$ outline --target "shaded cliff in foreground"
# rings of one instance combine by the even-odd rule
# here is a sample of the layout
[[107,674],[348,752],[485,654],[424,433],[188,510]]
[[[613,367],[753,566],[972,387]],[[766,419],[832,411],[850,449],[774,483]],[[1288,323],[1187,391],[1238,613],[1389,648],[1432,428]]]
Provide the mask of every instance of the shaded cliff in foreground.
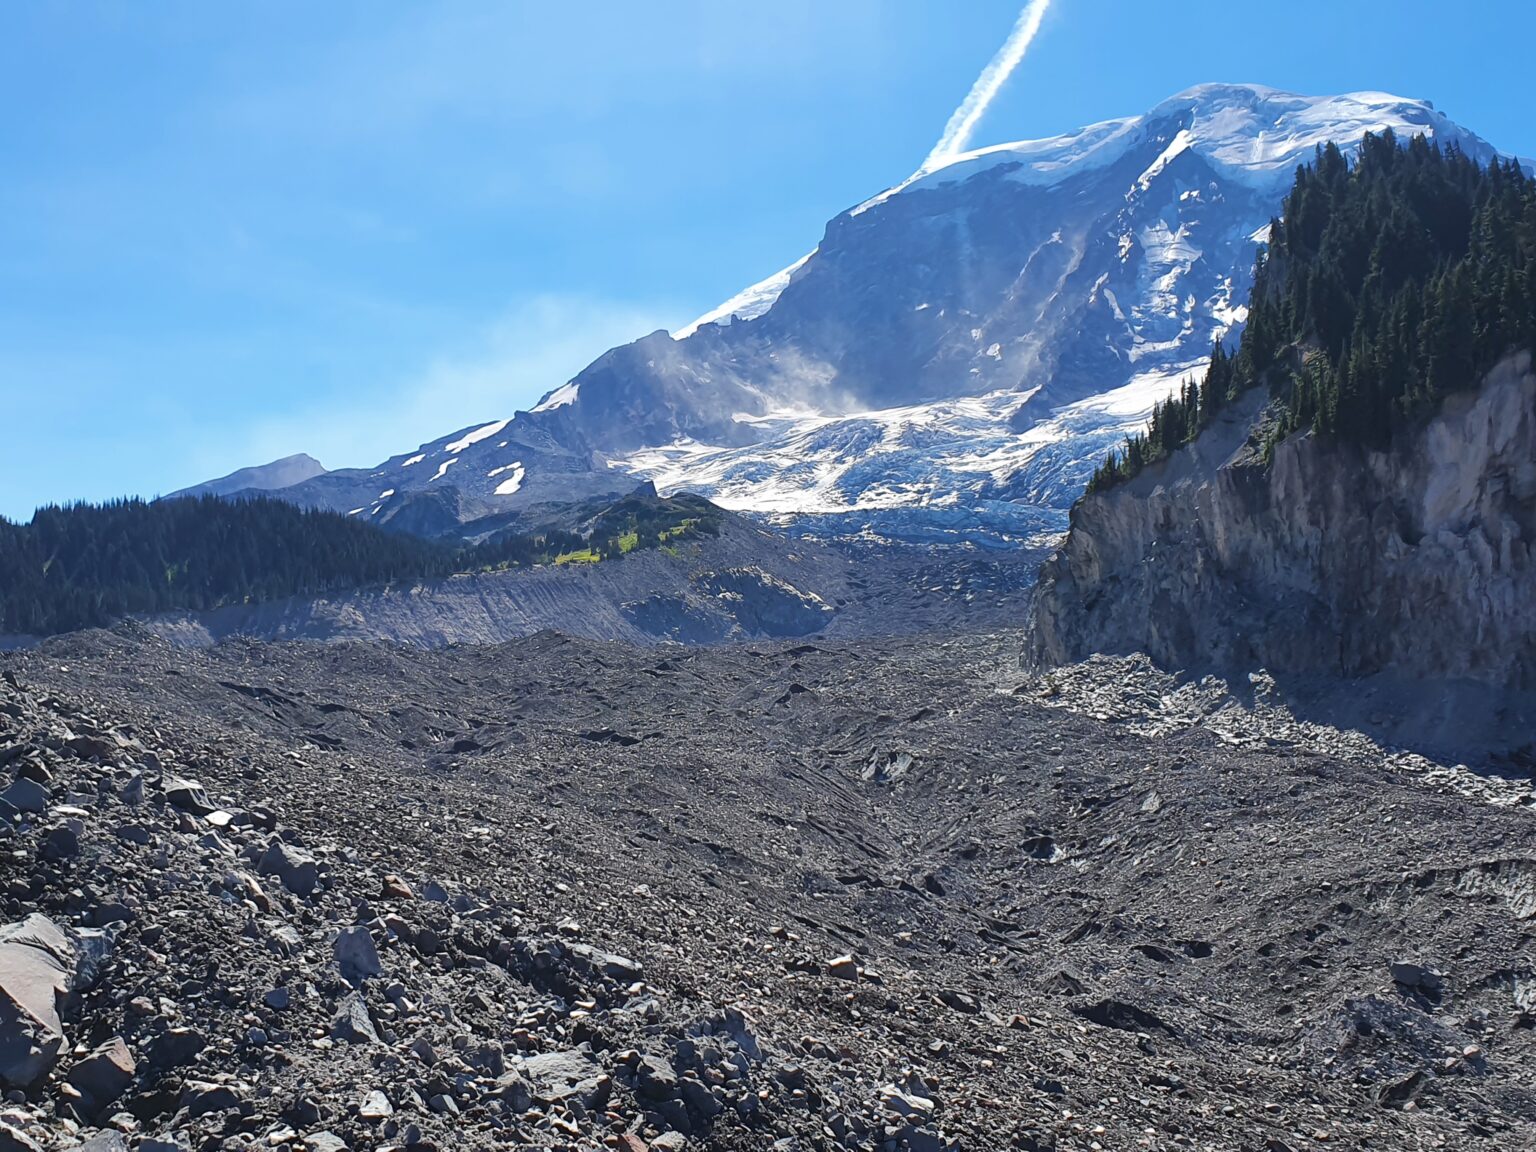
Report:
[[1414,679],[1459,679],[1528,692],[1536,682],[1536,377],[1529,352],[1507,358],[1473,391],[1450,396],[1433,419],[1383,452],[1312,434],[1279,441],[1267,466],[1260,447],[1271,410],[1261,389],[1248,394],[1195,441],[1110,491],[1087,497],[1074,509],[1070,534],[1041,571],[1027,656],[1040,665],[1064,664],[1093,654],[1143,651],[1166,666],[1248,668],[1357,677],[1386,673]]

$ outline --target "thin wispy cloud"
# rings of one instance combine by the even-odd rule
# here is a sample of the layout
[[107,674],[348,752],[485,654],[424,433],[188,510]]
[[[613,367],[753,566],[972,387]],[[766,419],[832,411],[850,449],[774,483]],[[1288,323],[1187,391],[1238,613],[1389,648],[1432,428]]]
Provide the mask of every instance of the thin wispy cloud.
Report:
[[232,442],[210,438],[209,450],[199,453],[186,471],[198,479],[301,451],[320,459],[328,468],[369,466],[406,449],[459,428],[512,416],[514,410],[532,407],[543,393],[563,384],[606,350],[675,323],[681,309],[568,295],[544,294],[521,300],[485,329],[472,345],[424,365],[383,386],[364,402],[352,396],[324,401],[277,419],[260,422]]
[[1031,0],[1021,13],[1009,37],[979,76],[968,94],[949,119],[939,140],[919,171],[927,171],[939,166],[966,150],[982,118],[1008,79],[1023,60],[1039,30],[1051,0]]

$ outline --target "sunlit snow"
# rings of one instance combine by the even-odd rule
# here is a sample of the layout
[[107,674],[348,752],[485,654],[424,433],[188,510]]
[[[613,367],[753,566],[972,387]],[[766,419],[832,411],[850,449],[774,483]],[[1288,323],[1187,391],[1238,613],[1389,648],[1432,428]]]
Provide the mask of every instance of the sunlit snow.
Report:
[[575,382],[570,382],[553,391],[539,404],[532,409],[533,412],[545,412],[574,403],[578,395],[579,386]]
[[506,496],[516,493],[520,488],[525,476],[525,470],[520,461],[509,466],[513,469],[512,475],[497,486],[495,490],[495,495]]
[[613,459],[609,464],[652,480],[661,492],[689,491],[702,494],[726,508],[770,514],[827,514],[929,506],[984,499],[987,488],[1016,479],[1043,452],[1069,442],[1095,460],[1126,433],[1143,425],[1153,405],[1177,389],[1183,380],[1204,370],[1201,362],[1175,369],[1141,374],[1120,388],[1048,412],[1024,432],[1014,430],[1009,419],[1033,394],[1013,391],[852,414],[763,417],[752,421],[766,437],[762,443],[741,447],[712,446],[687,439]]
[[673,334],[674,338],[680,340],[691,336],[703,326],[713,324],[728,325],[735,320],[752,320],[766,313],[792,281],[794,275],[816,254],[812,252],[785,269],[745,290],[718,307]]
[[461,453],[469,447],[475,444],[498,434],[508,425],[509,420],[501,420],[470,431],[461,438],[444,446],[442,451],[454,455]]

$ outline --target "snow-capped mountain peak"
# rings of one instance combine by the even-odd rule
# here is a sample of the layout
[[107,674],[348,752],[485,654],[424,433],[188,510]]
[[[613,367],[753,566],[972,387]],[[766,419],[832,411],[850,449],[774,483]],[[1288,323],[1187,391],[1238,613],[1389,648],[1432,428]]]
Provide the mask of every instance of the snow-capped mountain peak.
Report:
[[1211,83],[1193,87],[1166,100],[1144,115],[1103,121],[1060,136],[991,145],[946,158],[940,166],[922,171],[852,210],[858,215],[900,193],[965,181],[994,168],[1008,166],[1010,179],[1036,185],[1053,184],[1088,171],[1110,167],[1160,132],[1170,119],[1186,122],[1175,136],[1178,149],[1195,152],[1226,178],[1283,195],[1299,165],[1308,161],[1318,146],[1331,140],[1347,148],[1366,134],[1390,129],[1402,136],[1422,134],[1459,141],[1472,138],[1435,110],[1432,103],[1368,91],[1325,97],[1306,97],[1259,85]]
[[577,493],[623,489],[643,479],[717,498],[736,508],[796,519],[810,529],[1001,541],[1056,531],[1096,460],[1206,357],[1214,339],[1233,340],[1243,320],[1254,258],[1297,168],[1328,140],[1350,153],[1366,132],[1423,133],[1486,161],[1495,149],[1424,102],[1371,91],[1311,98],[1256,85],[1206,84],[1180,93],[1140,116],[1111,120],[1050,138],[992,145],[947,160],[833,218],[810,254],[675,333],[656,332],[610,352],[509,422],[466,429],[375,469],[330,473],[290,489],[295,498],[383,519],[402,516],[430,494],[433,523],[482,519]]

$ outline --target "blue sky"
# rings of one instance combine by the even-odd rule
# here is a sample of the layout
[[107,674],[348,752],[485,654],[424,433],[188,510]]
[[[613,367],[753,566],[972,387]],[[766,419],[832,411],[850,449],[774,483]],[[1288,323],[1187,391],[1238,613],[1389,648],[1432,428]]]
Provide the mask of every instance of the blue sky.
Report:
[[[0,514],[24,518],[38,502],[165,491],[289,452],[309,451],[330,467],[365,465],[447,431],[524,408],[610,346],[659,327],[676,327],[811,249],[829,217],[910,173],[1017,18],[1020,0],[777,0],[770,5],[698,0],[401,3],[394,0],[212,4],[199,0],[12,0],[0,19],[0,428]],[[1289,0],[1283,5],[1232,5],[1229,0],[1056,0],[1029,55],[981,124],[974,145],[1045,135],[1147,108],[1184,87],[1210,80],[1254,81],[1312,94],[1371,88],[1430,98],[1453,118],[1507,150],[1536,156],[1528,67],[1536,5],[1490,0],[1452,9],[1426,0]]]

